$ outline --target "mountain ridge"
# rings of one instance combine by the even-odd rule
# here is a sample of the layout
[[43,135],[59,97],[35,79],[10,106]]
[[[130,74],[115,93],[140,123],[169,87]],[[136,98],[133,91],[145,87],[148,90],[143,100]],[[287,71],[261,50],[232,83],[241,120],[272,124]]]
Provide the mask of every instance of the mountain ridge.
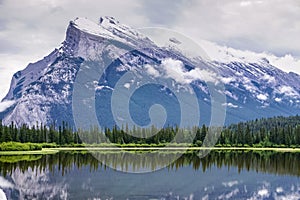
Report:
[[[99,66],[105,66],[105,56],[114,61],[118,61],[120,66],[106,68],[107,76],[102,79],[95,87],[99,90],[95,95],[103,97],[105,92],[103,88],[109,88],[115,80],[114,76],[120,77],[126,72],[132,70],[149,70],[153,73],[163,74],[174,80],[179,77],[189,81],[193,88],[198,88],[196,92],[199,103],[205,116],[210,116],[210,101],[206,78],[212,75],[211,70],[208,74],[204,65],[194,67],[195,61],[177,52],[157,46],[152,40],[135,30],[119,23],[118,21],[111,17],[101,17],[98,24],[83,18],[78,18],[70,22],[67,29],[66,38],[62,45],[40,60],[30,64],[24,69],[13,75],[9,92],[1,102],[14,102],[5,110],[0,112],[0,116],[6,124],[15,121],[19,126],[23,123],[33,125],[37,122],[45,124],[58,123],[65,120],[74,125],[72,106],[72,93],[77,74],[83,62],[90,60],[99,62]],[[227,63],[213,60],[209,61],[219,73],[217,78],[225,85],[225,89],[227,113],[226,123],[248,120],[260,117],[268,117],[278,115],[288,115],[299,114],[300,90],[300,76],[295,73],[287,73],[275,67],[266,59],[253,59],[257,62],[242,62],[240,58]],[[170,69],[162,64],[170,57],[172,62],[178,60],[177,74],[170,76]],[[101,104],[99,108],[101,112],[109,112],[107,106]],[[173,113],[168,122],[178,121],[175,115],[179,113]],[[138,124],[147,124],[149,117],[145,116]],[[180,41],[175,38],[170,38],[171,42],[179,45]],[[137,104],[134,109],[146,111]],[[111,126],[115,122],[111,122],[101,124]],[[156,101],[162,101],[166,104],[163,99],[157,97]],[[204,119],[202,123],[209,123],[209,119]],[[97,116],[101,121],[105,120],[102,116]],[[127,87],[135,84],[128,82]],[[131,61],[130,57],[138,60]],[[128,53],[128,49],[135,50]],[[120,59],[118,55],[123,55]],[[104,98],[112,94],[111,90],[109,95]]]

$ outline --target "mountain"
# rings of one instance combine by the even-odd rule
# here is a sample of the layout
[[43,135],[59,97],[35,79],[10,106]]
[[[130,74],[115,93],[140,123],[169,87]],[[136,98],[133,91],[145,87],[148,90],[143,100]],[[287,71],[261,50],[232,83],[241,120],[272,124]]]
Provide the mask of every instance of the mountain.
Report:
[[[70,22],[66,33],[66,37],[62,44],[41,60],[30,64],[23,70],[15,73],[12,79],[9,92],[0,104],[0,117],[5,125],[13,121],[18,125],[25,123],[32,126],[39,122],[48,125],[65,121],[72,125],[83,126],[89,126],[99,122],[101,126],[112,127],[115,123],[119,125],[132,124],[129,120],[144,126],[150,123],[160,126],[163,121],[168,125],[178,124],[185,126],[196,123],[200,124],[209,124],[212,117],[222,111],[226,112],[225,124],[258,118],[280,115],[294,115],[300,113],[300,75],[293,73],[287,73],[272,65],[267,58],[239,55],[235,55],[216,45],[214,50],[227,59],[207,59],[203,56],[195,56],[187,54],[180,47],[182,42],[180,38],[169,38],[169,46],[163,46],[136,30],[120,23],[112,17],[101,17],[97,24],[84,18],[78,18]],[[212,107],[215,101],[219,101],[220,105],[215,112]]]

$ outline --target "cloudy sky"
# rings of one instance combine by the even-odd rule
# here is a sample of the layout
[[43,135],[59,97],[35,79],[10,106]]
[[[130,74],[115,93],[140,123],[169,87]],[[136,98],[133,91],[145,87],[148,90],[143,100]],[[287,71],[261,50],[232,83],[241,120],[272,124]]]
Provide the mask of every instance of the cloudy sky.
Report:
[[153,26],[169,28],[180,32],[196,41],[207,40],[223,45],[243,50],[250,50],[256,52],[267,52],[286,59],[281,60],[283,67],[288,59],[285,70],[300,73],[300,62],[296,61],[300,58],[300,0],[253,0],[249,1],[231,0],[123,0],[80,0],[0,0],[0,100],[9,89],[10,79],[14,72],[24,68],[30,62],[35,62],[48,54],[64,40],[66,28],[70,20],[79,17],[86,17],[96,22],[100,16],[113,16],[123,23],[136,28]]

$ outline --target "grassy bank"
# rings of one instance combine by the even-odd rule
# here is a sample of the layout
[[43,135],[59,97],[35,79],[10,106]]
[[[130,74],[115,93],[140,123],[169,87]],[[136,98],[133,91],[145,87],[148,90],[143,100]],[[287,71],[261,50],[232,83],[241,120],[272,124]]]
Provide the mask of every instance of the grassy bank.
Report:
[[58,145],[54,143],[40,143],[42,144],[32,143],[6,142],[8,143],[0,143],[0,155],[40,154],[47,154],[56,153],[59,151],[104,151],[111,150],[116,151],[121,150],[136,151],[159,150],[164,150],[168,151],[177,150],[213,150],[228,150],[259,151],[273,151],[300,152],[300,148],[297,146],[292,147],[278,146],[271,147],[251,146],[247,145],[241,146],[223,146],[217,145],[214,147],[199,147],[187,144],[179,144],[175,143],[167,144],[110,144],[106,143],[100,144],[86,144],[64,145]]
[[42,150],[42,144],[31,143],[27,143],[11,142],[5,142],[0,144],[0,151],[31,151]]
[[5,143],[1,143],[0,146],[0,155],[24,155],[41,154],[45,154],[54,153],[58,152],[58,150],[48,149],[43,147],[53,148],[56,145],[48,145],[50,144],[44,145],[46,144],[28,143],[11,142],[7,142]]

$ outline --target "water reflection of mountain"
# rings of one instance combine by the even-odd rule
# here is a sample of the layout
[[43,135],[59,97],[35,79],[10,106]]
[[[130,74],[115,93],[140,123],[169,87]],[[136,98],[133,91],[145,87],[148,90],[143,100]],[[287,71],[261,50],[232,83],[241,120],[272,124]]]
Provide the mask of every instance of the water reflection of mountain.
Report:
[[[28,169],[17,168],[5,179],[0,177],[7,184],[0,184],[0,188],[4,189],[5,192],[8,199],[66,199],[66,194],[67,186],[64,182],[54,183],[47,169],[40,170],[38,165],[33,167],[34,168],[29,167]],[[3,195],[4,200],[5,199]]]
[[[53,172],[58,171],[63,175],[76,168],[89,167],[91,171],[95,171],[98,169],[105,169],[109,166],[127,171],[129,167],[132,170],[137,170],[142,167],[157,168],[157,167],[167,165],[170,160],[170,155],[176,156],[180,156],[176,161],[167,166],[168,170],[176,170],[185,166],[192,166],[194,170],[201,170],[204,172],[214,166],[219,168],[224,167],[232,168],[233,167],[237,168],[239,172],[243,170],[251,171],[263,172],[282,175],[291,175],[300,176],[300,153],[299,153],[264,151],[212,151],[205,157],[201,158],[197,155],[202,152],[194,152],[186,153],[181,156],[181,152],[163,153],[158,153],[152,152],[151,160],[143,154],[145,153],[123,152],[100,152],[91,154],[86,152],[62,152],[55,154],[39,156],[31,159],[22,159],[19,155],[18,159],[12,159],[13,156],[5,157],[0,155],[0,172],[3,176],[10,175],[17,170],[25,171],[29,169],[37,169],[42,172],[45,171]],[[11,160],[15,160],[15,162],[11,162]]]

